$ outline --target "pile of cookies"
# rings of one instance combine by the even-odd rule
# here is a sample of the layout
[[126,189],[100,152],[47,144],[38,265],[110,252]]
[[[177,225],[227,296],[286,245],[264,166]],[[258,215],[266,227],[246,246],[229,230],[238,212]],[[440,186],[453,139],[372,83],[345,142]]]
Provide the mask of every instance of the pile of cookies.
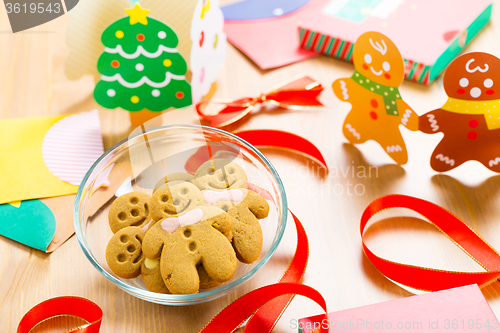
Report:
[[129,279],[142,275],[146,287],[151,291],[161,293],[184,294],[196,293],[201,289],[213,288],[231,279],[235,273],[237,261],[248,264],[258,259],[261,253],[263,240],[259,219],[267,218],[269,211],[269,206],[266,200],[255,192],[247,189],[248,180],[245,171],[237,163],[222,159],[212,159],[201,165],[193,176],[186,173],[177,173],[165,176],[155,187],[152,196],[141,192],[132,192],[121,196],[112,203],[109,213],[109,225],[114,234],[110,240],[106,249],[106,260],[111,270],[119,277]]

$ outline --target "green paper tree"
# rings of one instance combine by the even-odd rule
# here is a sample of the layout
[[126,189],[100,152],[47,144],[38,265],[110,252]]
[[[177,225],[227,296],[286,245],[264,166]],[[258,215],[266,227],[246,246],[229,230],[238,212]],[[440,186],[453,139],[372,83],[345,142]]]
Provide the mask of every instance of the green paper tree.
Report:
[[102,34],[102,42],[106,48],[104,53],[100,56],[97,66],[102,79],[95,86],[94,94],[95,100],[105,108],[113,109],[118,107],[134,112],[145,109],[158,112],[172,107],[179,108],[192,104],[191,87],[185,78],[187,67],[186,60],[177,52],[178,38],[172,29],[160,21],[147,17],[149,11],[141,8],[137,3],[134,8],[126,11],[129,16],[112,23]]

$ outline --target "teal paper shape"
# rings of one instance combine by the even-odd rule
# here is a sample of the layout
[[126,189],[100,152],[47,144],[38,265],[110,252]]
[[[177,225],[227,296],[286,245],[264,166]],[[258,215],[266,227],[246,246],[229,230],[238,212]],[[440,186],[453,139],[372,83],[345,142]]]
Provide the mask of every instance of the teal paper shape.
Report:
[[44,203],[37,199],[22,201],[20,207],[18,208],[8,204],[4,204],[0,205],[0,234],[6,237],[26,245],[40,250],[45,251],[52,240],[54,236],[56,228],[56,221],[52,212]]

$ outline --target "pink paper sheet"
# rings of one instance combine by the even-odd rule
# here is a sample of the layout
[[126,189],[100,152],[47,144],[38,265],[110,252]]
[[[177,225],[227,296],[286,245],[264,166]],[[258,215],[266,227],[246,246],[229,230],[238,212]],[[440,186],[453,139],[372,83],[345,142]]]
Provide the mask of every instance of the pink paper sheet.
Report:
[[[329,328],[329,332],[421,332],[451,332],[455,333],[476,332],[500,332],[500,325],[477,285],[471,285],[463,287],[390,301],[337,312],[329,313],[329,322],[323,321],[323,326]],[[321,320],[322,315],[308,318],[301,319],[297,322],[291,321],[291,329],[297,329],[302,328],[303,333],[313,332],[315,320]],[[318,328],[319,323],[315,323]]]
[[279,67],[317,56],[318,54],[314,52],[300,48],[298,29],[299,23],[302,19],[306,18],[309,14],[320,1],[314,0],[300,9],[289,14],[277,18],[241,21],[226,21],[224,29],[228,40],[245,54],[252,60],[262,69],[269,69]]

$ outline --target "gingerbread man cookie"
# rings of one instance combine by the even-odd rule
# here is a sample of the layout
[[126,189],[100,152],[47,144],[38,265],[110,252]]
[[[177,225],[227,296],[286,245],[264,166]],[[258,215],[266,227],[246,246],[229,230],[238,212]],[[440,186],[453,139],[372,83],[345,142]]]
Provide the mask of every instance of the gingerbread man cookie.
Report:
[[495,172],[500,172],[500,110],[500,59],[490,54],[479,52],[471,52],[463,55],[455,59],[449,66],[444,75],[443,82],[445,90],[449,98],[442,108],[426,113],[420,117],[420,131],[431,134],[441,132],[445,135],[442,140],[435,149],[431,158],[431,167],[438,172],[444,172],[455,168],[469,160],[477,160],[491,170]]
[[231,230],[232,226],[232,218],[225,212],[219,208],[208,206],[200,206],[176,217],[166,218],[157,223],[147,232],[143,242],[143,254],[150,259],[156,259],[161,258],[160,269],[163,280],[169,291],[175,294],[187,294],[199,292],[200,284],[200,278],[197,266],[201,264],[210,278],[219,283],[225,282],[231,279],[236,269],[236,256],[230,242],[223,234]]
[[165,188],[156,190],[150,200],[151,217],[155,222],[160,220],[160,219],[173,217],[187,212],[195,208],[200,205],[204,204],[201,192],[196,186],[188,182],[174,182],[171,184],[166,184]]
[[258,219],[262,219],[268,216],[269,210],[269,206],[266,200],[258,194],[250,190],[244,189],[231,189],[224,191],[215,191],[209,190],[203,191],[203,196],[206,203],[220,208],[228,213],[233,219],[233,243],[237,258],[242,262],[251,263],[259,258],[262,248],[263,238],[262,231]]
[[332,86],[335,94],[341,101],[349,102],[353,107],[347,116],[343,125],[344,136],[352,143],[357,144],[372,140],[378,142],[394,161],[400,165],[408,163],[408,155],[405,143],[399,129],[400,124],[413,131],[418,130],[418,117],[415,113],[403,100],[398,89],[404,78],[404,63],[399,51],[393,42],[384,35],[377,32],[367,32],[360,36],[354,45],[353,56],[355,71],[352,77],[339,79],[334,82]]
[[149,202],[151,197],[147,194],[140,192],[131,192],[118,197],[111,205],[110,210],[108,215],[108,219],[111,230],[115,233],[126,227],[133,226],[142,227],[148,223],[150,219],[149,212]]
[[246,173],[243,168],[236,163],[225,159],[211,159],[200,166],[197,170],[192,181],[200,190],[224,190],[234,188],[246,188],[248,181]]
[[142,244],[145,236],[145,232],[142,228],[136,227],[126,227],[115,233],[108,243],[105,254],[106,260],[111,270],[118,276],[122,278],[129,279],[139,276],[141,272],[141,265],[145,258],[142,254]]

